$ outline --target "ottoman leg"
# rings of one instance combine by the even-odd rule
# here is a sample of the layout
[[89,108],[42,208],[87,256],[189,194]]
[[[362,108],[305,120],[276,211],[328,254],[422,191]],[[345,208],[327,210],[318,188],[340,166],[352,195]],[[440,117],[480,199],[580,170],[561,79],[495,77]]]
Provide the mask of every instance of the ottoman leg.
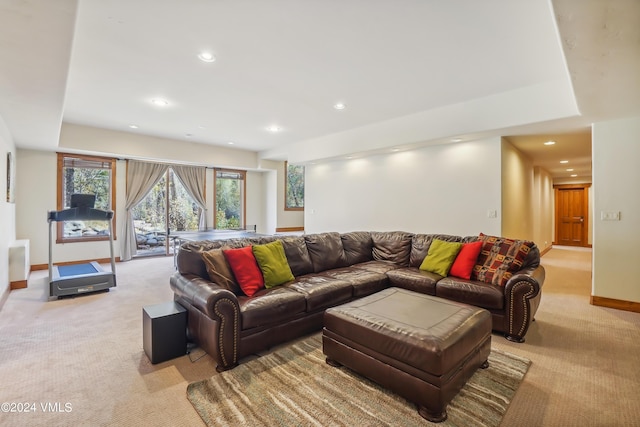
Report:
[[430,410],[423,406],[418,406],[418,412],[420,416],[429,421],[435,423],[439,423],[445,421],[447,418],[446,408],[441,412],[435,412]]
[[487,369],[489,367],[489,363],[487,359],[486,362],[485,360],[481,366],[480,364],[480,368],[483,369]]
[[334,367],[341,367],[342,365],[342,364],[333,359],[327,357],[326,359],[326,363],[331,366]]

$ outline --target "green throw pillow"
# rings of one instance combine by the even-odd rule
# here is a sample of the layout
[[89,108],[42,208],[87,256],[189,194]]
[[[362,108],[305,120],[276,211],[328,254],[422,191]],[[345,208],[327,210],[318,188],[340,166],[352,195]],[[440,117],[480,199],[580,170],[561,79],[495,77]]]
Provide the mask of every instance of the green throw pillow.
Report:
[[283,246],[281,241],[277,240],[268,244],[256,245],[253,246],[253,253],[262,272],[266,288],[274,287],[293,280],[295,280],[286,257]]
[[446,277],[462,246],[462,243],[456,242],[448,242],[436,239],[430,245],[427,255],[418,269],[435,273],[441,276]]

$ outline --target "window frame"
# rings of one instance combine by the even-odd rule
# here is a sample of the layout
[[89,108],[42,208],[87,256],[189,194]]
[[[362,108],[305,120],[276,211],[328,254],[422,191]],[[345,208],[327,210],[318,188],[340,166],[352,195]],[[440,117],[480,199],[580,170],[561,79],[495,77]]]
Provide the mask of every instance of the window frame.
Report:
[[[113,219],[113,224],[111,232],[113,235],[113,240],[116,240],[116,176],[116,159],[113,158],[85,155],[57,152],[57,196],[56,209],[59,211],[65,209],[63,205],[63,180],[64,158],[76,158],[80,160],[93,161],[105,163],[109,163],[110,177],[110,194],[111,192],[110,209],[114,212]],[[56,243],[71,243],[97,241],[109,241],[109,236],[66,237],[64,237],[63,226],[63,222],[57,222],[57,232]]]
[[[289,176],[288,170],[289,166],[288,161],[284,161],[284,211],[304,211],[304,197],[302,201],[303,205],[301,206],[297,206],[293,207],[288,205],[288,195],[289,189],[288,174]],[[303,174],[303,187],[304,185],[304,166],[300,165],[298,166],[302,168]]]
[[221,168],[214,168],[213,179],[214,177],[213,188],[213,229],[217,229],[217,214],[218,210],[217,205],[218,200],[217,195],[217,186],[218,174],[219,172],[236,173],[241,175],[242,187],[241,201],[242,205],[241,209],[242,211],[242,220],[241,229],[246,229],[246,171],[242,170],[231,169]]

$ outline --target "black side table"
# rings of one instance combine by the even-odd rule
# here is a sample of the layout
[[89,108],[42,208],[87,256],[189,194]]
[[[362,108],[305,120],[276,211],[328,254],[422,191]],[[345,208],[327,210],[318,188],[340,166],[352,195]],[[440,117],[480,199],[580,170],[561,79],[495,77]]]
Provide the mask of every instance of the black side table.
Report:
[[143,345],[145,353],[153,364],[159,363],[186,354],[187,346],[186,332],[187,318],[187,310],[175,301],[164,303],[143,307]]

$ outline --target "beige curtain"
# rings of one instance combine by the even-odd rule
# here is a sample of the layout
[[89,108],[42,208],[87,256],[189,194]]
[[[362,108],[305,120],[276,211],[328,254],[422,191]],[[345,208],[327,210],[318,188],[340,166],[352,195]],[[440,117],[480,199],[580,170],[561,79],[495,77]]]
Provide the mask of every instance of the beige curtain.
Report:
[[128,160],[127,163],[127,184],[124,229],[122,234],[121,247],[121,261],[130,261],[137,251],[136,237],[131,209],[139,203],[162,177],[170,165],[164,164],[159,164]]
[[205,186],[206,168],[202,167],[178,165],[172,165],[170,166],[189,194],[202,210],[199,220],[199,230],[207,230],[207,215],[205,191]]

